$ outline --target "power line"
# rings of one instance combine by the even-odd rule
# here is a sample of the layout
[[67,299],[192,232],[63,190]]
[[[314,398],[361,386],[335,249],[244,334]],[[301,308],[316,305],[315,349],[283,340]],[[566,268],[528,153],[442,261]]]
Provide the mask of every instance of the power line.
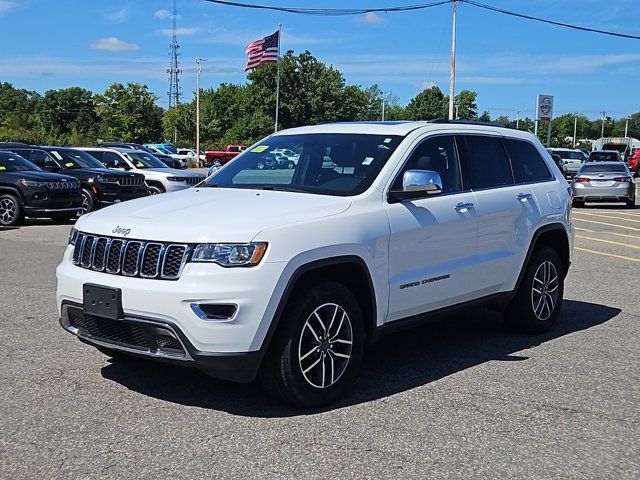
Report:
[[[366,8],[309,8],[274,6],[239,2],[228,0],[205,0],[211,3],[235,7],[262,10],[267,10],[304,15],[327,16],[338,16],[359,15],[369,13],[390,13],[421,10],[453,3],[453,0],[444,0],[428,3],[388,7]],[[472,0],[457,0],[461,3],[465,3],[472,6],[502,14],[571,29],[629,39],[640,40],[640,36],[592,28],[520,13],[495,7]]]

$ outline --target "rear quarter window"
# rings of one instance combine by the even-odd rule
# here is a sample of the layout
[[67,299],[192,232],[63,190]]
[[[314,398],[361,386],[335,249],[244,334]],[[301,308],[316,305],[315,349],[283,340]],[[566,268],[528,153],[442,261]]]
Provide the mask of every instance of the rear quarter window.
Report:
[[511,139],[504,139],[503,142],[509,156],[513,170],[514,180],[516,184],[523,183],[539,182],[551,179],[552,175],[544,160],[534,145],[526,141]]

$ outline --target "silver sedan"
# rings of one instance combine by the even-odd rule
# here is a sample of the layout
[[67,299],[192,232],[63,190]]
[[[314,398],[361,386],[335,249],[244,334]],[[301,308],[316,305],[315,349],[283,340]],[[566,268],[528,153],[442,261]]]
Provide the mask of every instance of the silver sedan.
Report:
[[630,171],[624,162],[591,162],[582,166],[573,180],[572,185],[574,206],[583,206],[585,202],[603,201],[614,202],[624,201],[630,207],[635,206],[635,185]]

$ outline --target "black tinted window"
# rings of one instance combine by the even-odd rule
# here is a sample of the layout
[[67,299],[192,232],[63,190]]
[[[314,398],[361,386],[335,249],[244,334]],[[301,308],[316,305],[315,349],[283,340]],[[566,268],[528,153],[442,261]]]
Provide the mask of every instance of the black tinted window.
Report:
[[463,177],[466,187],[473,189],[481,189],[495,186],[508,185],[513,183],[511,169],[508,158],[499,138],[482,136],[474,136],[470,135],[464,137],[466,141],[468,155],[463,163]]
[[519,140],[505,139],[504,144],[511,161],[515,183],[524,183],[541,181],[551,179],[551,174],[539,152],[531,143]]
[[408,170],[429,170],[437,172],[441,177],[442,181],[443,193],[452,193],[462,191],[457,153],[453,137],[449,136],[440,136],[427,139],[421,143],[411,155],[393,185],[392,190],[402,190],[402,180],[404,173]]

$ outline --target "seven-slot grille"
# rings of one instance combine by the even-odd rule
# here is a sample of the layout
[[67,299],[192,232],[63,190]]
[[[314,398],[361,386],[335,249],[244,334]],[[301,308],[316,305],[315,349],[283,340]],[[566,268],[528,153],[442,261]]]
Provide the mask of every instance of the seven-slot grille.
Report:
[[118,184],[121,186],[141,186],[145,183],[144,177],[139,177],[135,176],[137,177],[119,177],[118,180]]
[[200,177],[179,177],[181,182],[182,181],[183,181],[189,185],[195,185],[201,182],[204,178]]
[[44,182],[49,189],[56,190],[80,189],[80,183],[72,181],[60,181],[58,182]]
[[111,274],[154,279],[174,280],[178,279],[189,256],[190,248],[187,244],[179,244],[132,240],[93,235],[80,232],[76,235],[73,257],[73,263],[80,267]]

